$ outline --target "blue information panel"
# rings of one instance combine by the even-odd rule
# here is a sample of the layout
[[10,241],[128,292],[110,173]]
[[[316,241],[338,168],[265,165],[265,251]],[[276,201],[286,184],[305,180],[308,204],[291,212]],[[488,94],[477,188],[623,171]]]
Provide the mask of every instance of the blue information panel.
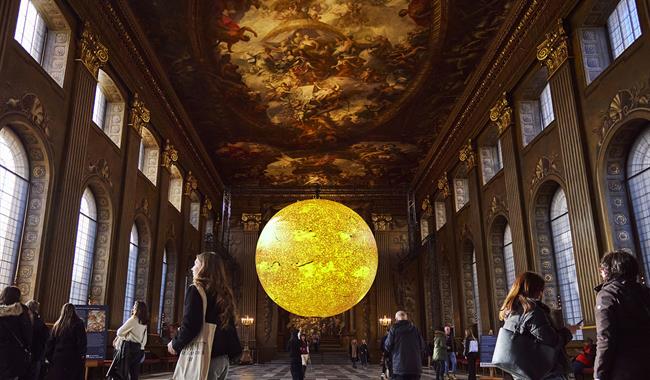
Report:
[[87,341],[87,359],[93,359],[104,360],[106,355],[107,342],[108,336],[107,324],[108,322],[108,309],[107,305],[75,305],[78,316],[84,321],[86,327]]
[[483,335],[480,339],[480,344],[479,348],[480,354],[480,367],[493,367],[492,363],[492,359],[494,352],[497,340],[497,336],[491,335]]

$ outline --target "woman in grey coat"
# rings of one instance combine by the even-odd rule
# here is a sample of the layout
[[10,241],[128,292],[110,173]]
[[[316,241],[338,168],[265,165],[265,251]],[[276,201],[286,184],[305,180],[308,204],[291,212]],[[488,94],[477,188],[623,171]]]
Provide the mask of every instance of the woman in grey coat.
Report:
[[[515,281],[500,311],[500,319],[504,321],[503,328],[512,331],[516,331],[518,326],[522,334],[530,334],[537,342],[555,348],[556,356],[554,367],[541,379],[531,379],[534,380],[567,380],[567,369],[564,347],[572,338],[572,332],[575,332],[576,326],[563,327],[558,329],[551,324],[550,309],[541,300],[545,284],[544,279],[536,273],[526,272],[519,275]],[[514,380],[520,379],[513,375]]]

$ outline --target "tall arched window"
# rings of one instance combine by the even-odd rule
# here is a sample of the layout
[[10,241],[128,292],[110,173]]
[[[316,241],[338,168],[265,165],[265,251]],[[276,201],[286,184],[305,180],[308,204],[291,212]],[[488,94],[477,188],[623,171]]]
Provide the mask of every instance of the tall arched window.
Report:
[[69,302],[78,305],[83,305],[87,304],[91,279],[97,229],[97,210],[94,196],[89,188],[86,188],[82,196],[81,200],[78,224],[71,286]]
[[514,260],[511,230],[509,224],[507,224],[504,230],[503,243],[503,247],[504,261],[506,273],[506,277],[508,289],[510,289],[514,283],[516,275]]
[[140,146],[138,169],[149,179],[149,181],[155,185],[157,184],[157,176],[159,156],[159,146],[153,134],[146,128],[142,128],[142,136]]
[[9,128],[5,127],[0,130],[0,288],[13,284],[16,270],[29,192],[29,161],[25,150],[20,140]]
[[158,324],[159,334],[162,334],[162,330],[164,319],[164,303],[166,290],[167,280],[168,263],[167,252],[165,248],[163,251],[162,273],[159,303]]
[[[572,236],[567,203],[565,193],[562,188],[558,188],[552,199],[550,211],[550,224],[554,253],[557,275],[557,280],[560,292],[561,302],[564,317],[566,322],[570,324],[575,324],[583,320],[582,315],[572,242]],[[576,339],[582,339],[582,334],[579,330],[574,337]]]
[[478,274],[478,270],[476,257],[476,253],[474,250],[472,253],[472,268],[473,290],[473,298],[475,306],[475,311],[476,315],[475,320],[477,324],[478,332],[480,334],[482,330],[481,327],[481,315],[480,306],[479,291]]
[[131,231],[130,238],[128,263],[125,295],[123,321],[126,321],[130,316],[133,305],[135,301],[136,283],[137,268],[139,249],[139,237],[138,230],[135,224],[134,224]]
[[171,165],[171,172],[170,185],[168,195],[168,199],[171,204],[179,211],[181,210],[182,200],[183,178],[180,171],[176,165]]
[[650,273],[650,128],[646,128],[635,141],[629,155],[626,173],[629,191],[629,195],[631,200],[638,238],[644,265],[646,278]]

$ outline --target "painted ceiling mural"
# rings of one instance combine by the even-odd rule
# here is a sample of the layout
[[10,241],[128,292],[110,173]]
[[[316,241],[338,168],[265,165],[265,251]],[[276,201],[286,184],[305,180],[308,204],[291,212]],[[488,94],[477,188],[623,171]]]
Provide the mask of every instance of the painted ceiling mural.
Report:
[[294,186],[315,185],[394,186],[408,183],[463,89],[464,83],[505,17],[510,2],[503,0],[255,0],[231,1],[188,0],[184,1],[130,0],[130,5],[153,46],[177,93],[226,183],[233,185],[271,185]]

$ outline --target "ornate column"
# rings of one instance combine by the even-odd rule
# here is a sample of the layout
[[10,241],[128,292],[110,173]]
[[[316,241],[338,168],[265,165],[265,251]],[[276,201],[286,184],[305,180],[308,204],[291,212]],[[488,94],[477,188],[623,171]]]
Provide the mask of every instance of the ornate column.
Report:
[[371,218],[378,249],[378,268],[376,278],[377,315],[381,317],[385,315],[390,318],[394,319],[395,309],[395,302],[393,289],[393,285],[391,279],[391,236],[390,232],[392,227],[393,219],[392,214],[378,214],[372,213]]
[[479,173],[477,168],[476,151],[472,141],[468,140],[467,144],[461,147],[459,154],[459,160],[465,163],[469,185],[469,192],[471,212],[470,223],[474,232],[473,237],[474,250],[477,267],[480,309],[479,322],[481,329],[480,333],[486,329],[487,321],[492,328],[494,328],[492,295],[490,283],[490,277],[488,261],[486,257],[486,248],[482,213],[481,195],[481,183]]
[[[259,321],[257,314],[257,302],[258,280],[256,269],[255,260],[256,246],[259,235],[262,218],[261,213],[242,213],[241,217],[241,221],[243,229],[242,240],[242,249],[239,257],[236,257],[241,269],[241,292],[242,294],[239,308],[241,316],[247,315],[255,318]],[[248,328],[247,335],[248,341],[252,342],[256,341],[256,328]]]
[[600,249],[598,242],[594,216],[592,199],[596,199],[596,195],[589,191],[589,163],[586,158],[585,145],[583,137],[583,125],[579,117],[576,101],[575,85],[568,52],[568,39],[563,26],[563,21],[559,19],[553,31],[547,34],[545,39],[537,48],[537,57],[547,67],[563,162],[566,174],[566,194],[573,241],[573,248],[576,265],[583,315],[588,326],[594,324],[594,311],[595,299],[592,288],[599,283],[598,267]]
[[59,178],[53,204],[54,219],[63,223],[55,223],[51,233],[52,240],[51,251],[47,259],[47,268],[42,285],[48,292],[48,297],[43,300],[43,314],[46,320],[55,320],[58,316],[61,305],[68,302],[73,265],[76,233],[81,196],[83,192],[84,169],[87,165],[86,156],[89,128],[91,128],[93,102],[98,71],[108,60],[108,49],[100,43],[87,22],[81,37],[79,53],[74,72],[73,106],[66,138],[63,172]]
[[511,128],[513,110],[509,103],[507,94],[503,92],[502,96],[490,110],[490,119],[497,129],[501,143],[504,175],[506,190],[506,201],[509,218],[508,222],[510,226],[513,240],[513,249],[516,273],[521,273],[534,267],[528,263],[533,263],[530,253],[528,239],[526,232],[526,219],[522,205],[522,199],[523,189],[521,183],[521,176],[518,155],[516,133],[515,128]]

